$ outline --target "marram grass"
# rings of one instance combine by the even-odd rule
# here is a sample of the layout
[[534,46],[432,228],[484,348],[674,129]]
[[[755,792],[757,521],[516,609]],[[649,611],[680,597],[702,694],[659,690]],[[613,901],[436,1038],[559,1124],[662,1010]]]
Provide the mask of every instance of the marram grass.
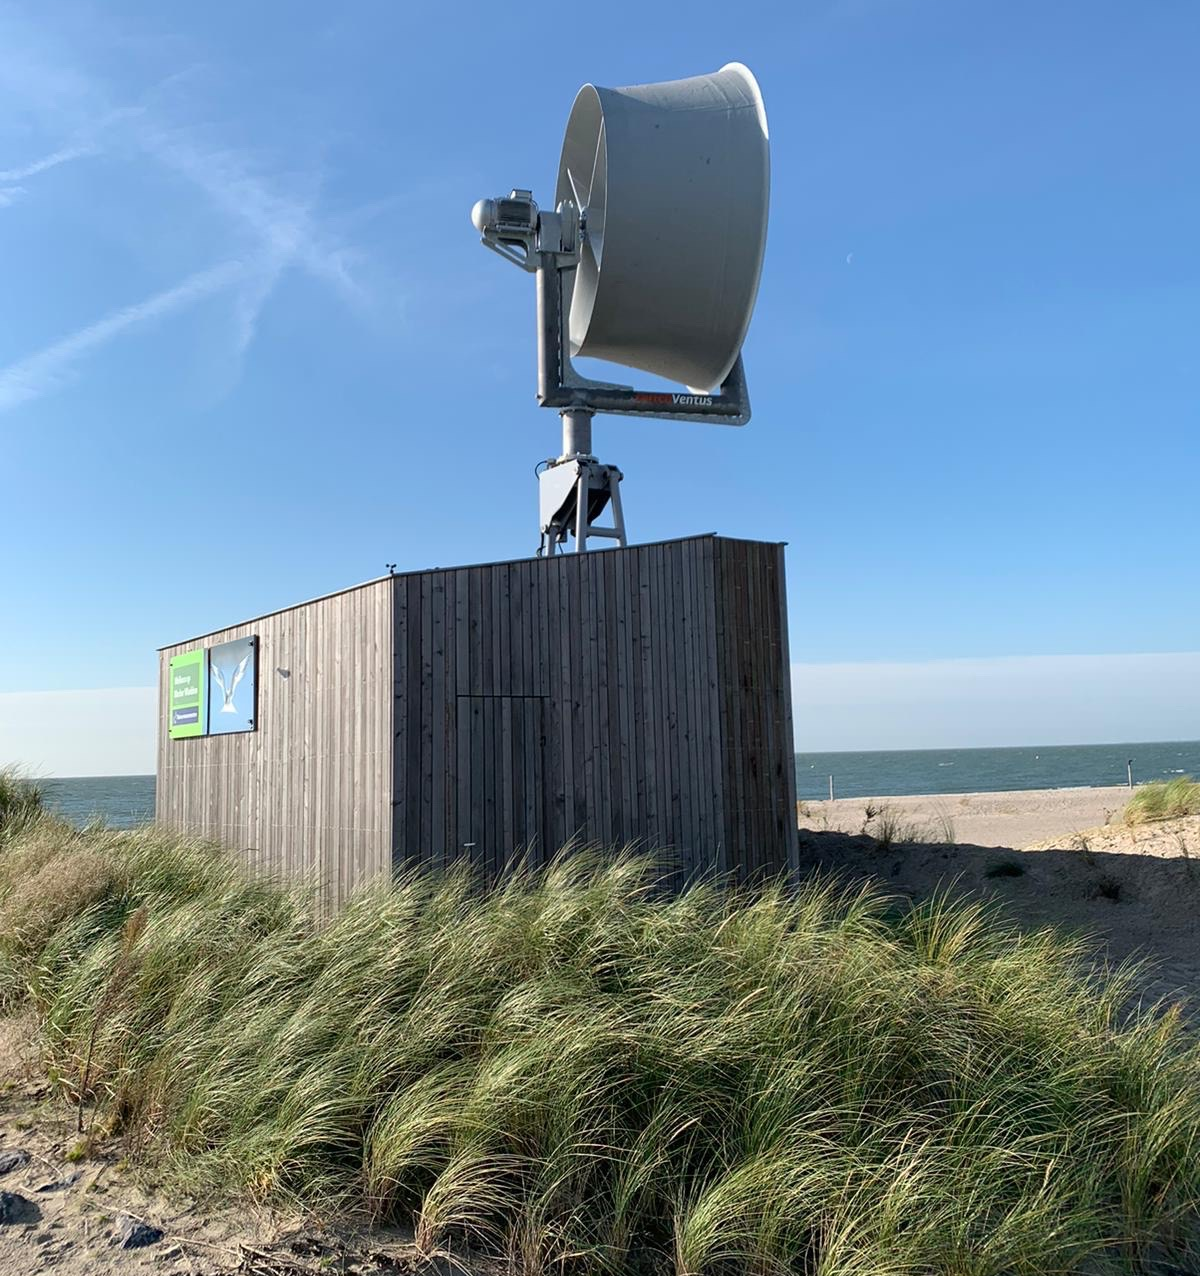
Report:
[[1179,776],[1167,781],[1152,782],[1139,787],[1124,808],[1123,816],[1126,823],[1133,824],[1200,815],[1200,784],[1189,776]]
[[13,766],[0,767],[0,839],[14,835],[33,819],[40,817],[42,810],[42,792],[41,787]]
[[155,830],[76,832],[48,818],[24,821],[0,857],[0,941],[8,1000],[28,999],[40,1016],[50,1071],[73,1102],[87,1074],[86,1117],[120,1133],[184,1185],[409,1223],[424,1248],[499,1253],[515,1272],[901,1276],[1200,1271],[1200,1059],[1171,1011],[1124,1018],[1129,975],[1088,979],[1080,946],[1049,931],[1021,936],[975,905],[940,898],[902,914],[879,895],[818,884],[746,894],[700,885],[673,899],[658,894],[645,860],[572,857],[486,893],[463,875],[407,879],[361,896],[322,929],[299,894],[244,876],[220,851]]

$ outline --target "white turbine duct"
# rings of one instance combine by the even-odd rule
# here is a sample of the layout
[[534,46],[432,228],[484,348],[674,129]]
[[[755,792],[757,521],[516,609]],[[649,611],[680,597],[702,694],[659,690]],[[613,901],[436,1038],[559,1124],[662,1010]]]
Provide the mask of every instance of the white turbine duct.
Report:
[[765,246],[769,188],[768,131],[759,85],[746,66],[734,62],[709,75],[617,89],[584,86],[577,96],[566,128],[555,202],[573,201],[586,217],[586,239],[574,284],[569,319],[570,353],[613,361],[707,391],[721,385],[738,357],[753,311]]

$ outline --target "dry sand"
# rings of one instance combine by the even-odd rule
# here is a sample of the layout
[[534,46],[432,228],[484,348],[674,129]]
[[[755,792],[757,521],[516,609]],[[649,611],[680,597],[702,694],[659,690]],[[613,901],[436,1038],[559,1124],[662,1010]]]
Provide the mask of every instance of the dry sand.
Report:
[[800,804],[801,870],[828,870],[853,879],[872,879],[897,894],[918,900],[945,886],[993,899],[1022,927],[1054,925],[1094,938],[1097,955],[1106,960],[1147,959],[1150,964],[1138,984],[1146,1000],[1181,1000],[1187,1017],[1200,1026],[1200,816],[1130,827],[1120,817],[1130,792],[1122,787],[845,800]]
[[[120,1140],[98,1141],[85,1158],[72,1159],[79,1140],[74,1112],[50,1086],[37,1055],[32,1018],[0,1019],[0,1272],[20,1276],[54,1272],[59,1276],[131,1276],[164,1272],[177,1276],[291,1276],[401,1274],[414,1276],[498,1276],[497,1264],[460,1256],[418,1254],[409,1233],[333,1220],[291,1218],[246,1206],[216,1208],[161,1192],[151,1177],[128,1166]],[[125,1249],[120,1242],[139,1226],[154,1229],[131,1237],[149,1242]]]
[[1020,848],[1048,839],[1069,838],[1073,833],[1120,821],[1121,813],[1130,796],[1130,789],[1124,787],[1074,788],[1005,792],[851,799],[802,803],[801,825],[860,833],[863,829],[868,806],[885,806],[906,825],[916,825],[920,832],[971,844]]

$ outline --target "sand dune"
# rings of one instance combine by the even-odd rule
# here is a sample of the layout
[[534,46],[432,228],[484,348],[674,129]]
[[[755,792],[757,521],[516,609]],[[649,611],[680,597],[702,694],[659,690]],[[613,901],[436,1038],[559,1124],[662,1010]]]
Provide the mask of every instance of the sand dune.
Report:
[[943,885],[976,893],[996,902],[1024,927],[1052,924],[1094,937],[1098,955],[1109,960],[1149,959],[1150,965],[1139,984],[1145,999],[1183,999],[1187,1016],[1200,1024],[1200,816],[1129,827],[1120,818],[1129,790],[1119,787],[842,800],[801,804],[801,869],[834,871],[852,878],[869,878],[902,895],[919,900]]

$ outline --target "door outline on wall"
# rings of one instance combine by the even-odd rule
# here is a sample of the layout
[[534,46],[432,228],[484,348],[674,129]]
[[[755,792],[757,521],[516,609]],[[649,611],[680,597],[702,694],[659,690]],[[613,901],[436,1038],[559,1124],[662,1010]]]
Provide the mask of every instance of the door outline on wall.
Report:
[[471,863],[491,876],[498,875],[514,857],[526,853],[530,863],[544,863],[548,850],[545,844],[548,805],[546,751],[547,700],[545,696],[459,694],[456,698],[457,793],[455,798],[458,848]]

